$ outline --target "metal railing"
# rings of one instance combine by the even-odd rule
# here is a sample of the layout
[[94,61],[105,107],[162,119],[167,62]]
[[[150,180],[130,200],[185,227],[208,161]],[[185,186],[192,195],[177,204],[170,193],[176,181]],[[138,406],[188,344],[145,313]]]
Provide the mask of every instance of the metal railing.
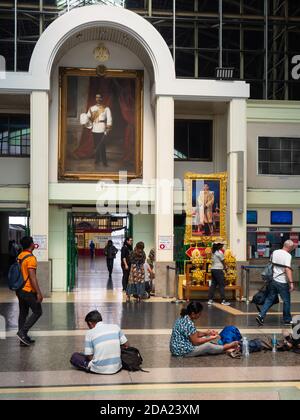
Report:
[[124,7],[125,5],[125,0],[58,0],[57,2],[57,6],[60,11],[60,15],[71,10],[74,8],[97,4],[102,5],[109,5],[113,6]]

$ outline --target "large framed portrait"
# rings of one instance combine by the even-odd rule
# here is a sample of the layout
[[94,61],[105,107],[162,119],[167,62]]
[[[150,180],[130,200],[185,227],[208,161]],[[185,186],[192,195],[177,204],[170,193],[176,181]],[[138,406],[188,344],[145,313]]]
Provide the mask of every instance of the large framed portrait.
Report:
[[185,186],[187,193],[186,218],[186,224],[185,243],[202,243],[206,244],[218,241],[226,241],[226,205],[227,177],[227,173],[211,174],[201,174],[187,173],[185,176]]
[[127,70],[108,70],[103,66],[99,66],[95,69],[60,68],[60,96],[59,119],[60,123],[59,142],[59,180],[81,180],[118,179],[119,171],[126,171],[129,178],[138,178],[142,176],[142,132],[143,110],[143,71]]

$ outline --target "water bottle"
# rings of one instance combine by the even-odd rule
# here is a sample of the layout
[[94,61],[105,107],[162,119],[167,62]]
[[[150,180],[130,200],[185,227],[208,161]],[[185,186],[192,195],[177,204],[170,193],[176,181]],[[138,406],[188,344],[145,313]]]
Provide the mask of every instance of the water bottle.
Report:
[[249,357],[249,343],[247,337],[243,337],[242,343],[243,345],[243,356],[245,357]]
[[277,341],[276,334],[273,335],[272,344],[272,352],[275,353],[277,352]]

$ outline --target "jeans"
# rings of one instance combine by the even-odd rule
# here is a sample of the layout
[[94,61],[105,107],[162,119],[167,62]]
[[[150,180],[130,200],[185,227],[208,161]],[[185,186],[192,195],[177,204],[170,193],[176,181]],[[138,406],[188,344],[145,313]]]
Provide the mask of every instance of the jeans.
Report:
[[111,275],[113,271],[114,259],[110,258],[107,258],[107,267],[109,274],[110,275]]
[[[18,290],[16,293],[19,301],[19,318],[18,323],[19,333],[26,336],[28,332],[41,316],[42,314],[42,308],[41,303],[38,303],[36,293],[30,292],[26,292],[22,290]],[[31,309],[32,313],[28,319],[29,309]]]
[[70,362],[74,367],[80,370],[82,370],[86,372],[90,372],[89,365],[90,360],[88,356],[86,356],[82,353],[74,353],[71,357]]
[[103,133],[93,133],[94,144],[95,150],[95,163],[99,163],[101,158],[103,164],[107,166],[106,147],[106,138],[107,136]]
[[223,270],[219,269],[213,269],[211,270],[212,278],[212,282],[211,286],[209,290],[209,300],[213,300],[217,286],[219,286],[220,293],[222,301],[223,300],[225,300],[225,281],[224,274]]
[[126,291],[127,289],[129,277],[130,271],[130,265],[128,266],[128,270],[125,269],[125,265],[124,267],[122,263],[122,269],[123,273],[122,282],[123,291]]
[[291,297],[288,283],[280,283],[274,280],[270,283],[270,290],[265,302],[261,310],[260,316],[263,320],[269,309],[273,306],[274,300],[279,294],[283,301],[283,314],[284,322],[289,322],[292,320],[291,311]]

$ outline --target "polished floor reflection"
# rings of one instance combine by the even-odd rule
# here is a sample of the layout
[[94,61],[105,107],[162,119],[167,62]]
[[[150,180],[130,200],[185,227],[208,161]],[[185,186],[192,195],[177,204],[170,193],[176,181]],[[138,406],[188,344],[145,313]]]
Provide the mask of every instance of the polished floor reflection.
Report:
[[[79,263],[77,288],[71,293],[55,293],[43,303],[44,314],[31,333],[36,339],[36,344],[29,348],[20,347],[16,334],[18,311],[18,304],[14,295],[5,289],[0,289],[0,314],[4,317],[6,324],[6,339],[0,339],[0,399],[175,399],[179,400],[198,399],[300,399],[300,355],[293,353],[259,353],[250,355],[249,359],[234,360],[225,355],[204,357],[191,359],[174,358],[170,355],[168,347],[171,328],[183,305],[171,303],[171,300],[155,298],[139,303],[133,302],[129,304],[125,303],[121,285],[122,273],[118,259],[110,282],[104,258],[98,258],[92,261],[88,258],[81,258]],[[102,314],[105,322],[111,322],[120,324],[132,345],[139,348],[144,359],[143,367],[150,373],[131,373],[124,371],[112,376],[90,375],[74,370],[69,363],[70,353],[83,350],[85,327],[84,318],[87,312],[97,308]],[[245,303],[235,302],[230,309],[217,304],[209,308],[204,301],[204,312],[198,324],[199,328],[213,328],[220,329],[225,325],[237,325],[248,338],[258,337],[262,334],[277,334],[278,338],[282,331],[282,305],[275,306],[266,320],[265,326],[261,329],[257,328],[255,317],[256,311],[254,306]],[[297,294],[293,298],[292,310],[295,314],[300,312]]]
[[91,289],[98,289],[115,290],[122,289],[122,271],[120,263],[120,251],[115,258],[114,263],[114,267],[111,279],[109,275],[107,268],[106,261],[105,257],[96,257],[92,258],[88,256],[86,257],[80,257],[78,261],[78,268],[77,275],[76,290]]

